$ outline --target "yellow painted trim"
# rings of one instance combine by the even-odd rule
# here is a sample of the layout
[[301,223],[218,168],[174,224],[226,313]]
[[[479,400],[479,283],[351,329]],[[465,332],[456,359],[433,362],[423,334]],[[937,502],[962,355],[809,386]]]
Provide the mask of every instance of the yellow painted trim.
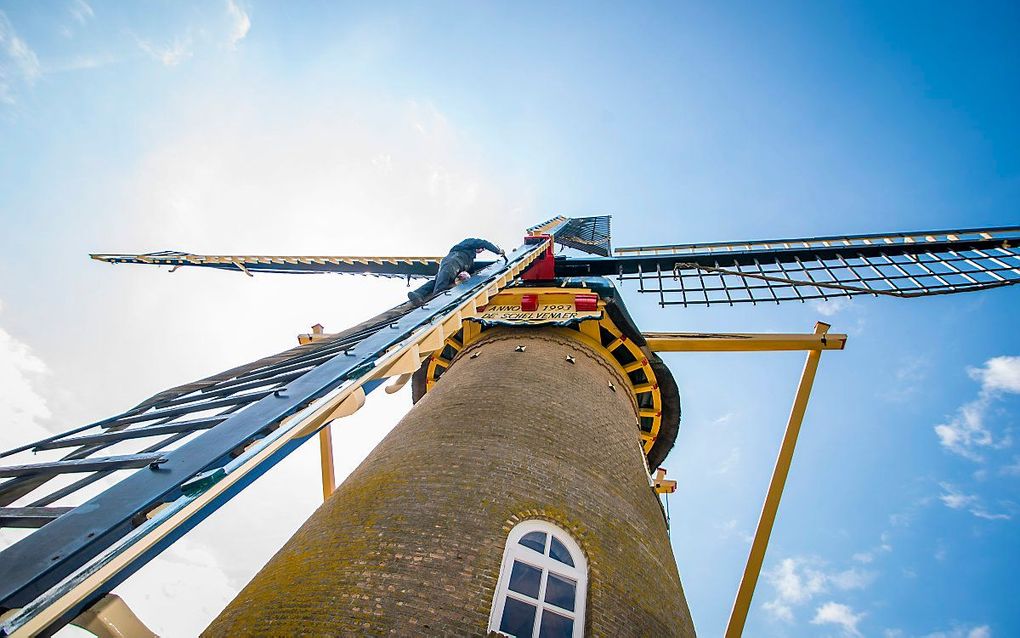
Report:
[[557,216],[552,219],[544,223],[529,229],[529,234],[532,236],[540,236],[538,235],[548,234],[548,231],[552,230],[567,220],[567,218],[563,216]]
[[399,391],[411,380],[413,373],[405,373],[400,375],[389,385],[384,388],[386,394],[393,394]]
[[442,349],[445,339],[442,326],[439,326],[431,331],[422,341],[419,345],[419,349],[421,353],[432,353]]
[[[579,326],[581,332],[594,340],[598,341],[600,339],[599,324],[598,320],[588,320],[586,321],[582,321]],[[634,370],[626,370],[629,372]]]
[[420,350],[417,344],[413,344],[402,352],[393,362],[386,365],[377,367],[377,372],[373,375],[372,379],[379,379],[406,374],[410,374],[418,370],[421,364]]
[[[591,319],[580,322],[578,331],[544,324],[550,328],[568,331],[572,337],[579,338],[604,356],[627,381],[636,400],[639,394],[651,393],[652,407],[639,409],[639,416],[653,419],[649,433],[641,432],[641,444],[646,454],[651,450],[661,428],[662,414],[662,399],[657,380],[646,355],[631,339],[627,339],[604,311],[605,302],[600,299],[597,306],[602,313],[601,319]],[[576,294],[594,294],[591,290],[559,287],[518,287],[504,290],[491,298],[489,305],[520,305],[522,295],[538,294],[540,305],[573,304]],[[484,330],[479,322],[468,317],[463,323],[463,332],[459,338],[451,335],[444,343],[458,352],[481,336]],[[425,390],[430,392],[438,380],[436,376],[439,368],[448,369],[453,360],[442,357],[445,347],[434,351],[427,361]],[[643,369],[647,382],[636,386],[630,382],[629,374]],[[601,344],[601,332],[602,328],[616,337],[608,347]],[[620,362],[624,349],[634,361],[625,365]],[[485,312],[482,306],[478,314]]]
[[627,364],[624,368],[625,372],[629,373],[634,372],[641,369],[646,364],[641,360],[640,360]]
[[335,407],[319,421],[312,421],[302,428],[294,433],[294,436],[299,438],[313,433],[324,424],[353,414],[362,408],[366,401],[366,394],[360,386],[351,392],[342,400],[335,404]]

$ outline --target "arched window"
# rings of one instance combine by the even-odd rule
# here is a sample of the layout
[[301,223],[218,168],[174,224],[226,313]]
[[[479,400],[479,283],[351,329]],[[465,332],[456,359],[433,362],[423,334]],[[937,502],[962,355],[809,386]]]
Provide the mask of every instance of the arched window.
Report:
[[583,635],[587,572],[586,560],[578,545],[565,531],[547,521],[529,520],[520,523],[512,529],[508,537],[489,621],[489,629],[517,638],[579,638]]

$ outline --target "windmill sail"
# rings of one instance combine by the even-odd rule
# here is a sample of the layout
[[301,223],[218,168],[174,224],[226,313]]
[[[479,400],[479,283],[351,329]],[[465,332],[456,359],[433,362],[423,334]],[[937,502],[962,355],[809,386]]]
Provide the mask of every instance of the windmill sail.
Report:
[[[141,264],[171,267],[171,272],[182,266],[191,266],[221,269],[252,275],[258,273],[310,274],[329,273],[370,275],[384,277],[431,278],[437,273],[442,256],[317,256],[221,255],[205,255],[176,251],[162,251],[153,253],[135,254],[117,254],[113,253],[91,254],[91,259],[116,264]],[[477,264],[481,267],[491,262]]]
[[[312,256],[290,255],[208,255],[168,250],[149,253],[98,253],[89,255],[92,259],[114,264],[134,264],[168,266],[172,272],[183,266],[212,268],[242,273],[252,276],[256,273],[305,274],[333,273],[416,279],[434,277],[437,273],[442,256],[347,256],[325,255]],[[610,239],[610,216],[570,218],[559,216],[527,229],[532,236],[551,233],[556,243],[592,254],[607,257],[612,254]],[[475,271],[481,270],[493,262],[480,260],[475,263]]]
[[624,281],[636,281],[640,292],[659,294],[660,305],[702,305],[819,300],[860,295],[889,296],[905,298],[975,291],[1020,283],[1020,226],[1009,227],[889,234],[854,235],[723,243],[666,245],[620,248],[613,259],[572,260],[564,264],[565,274],[612,274]]

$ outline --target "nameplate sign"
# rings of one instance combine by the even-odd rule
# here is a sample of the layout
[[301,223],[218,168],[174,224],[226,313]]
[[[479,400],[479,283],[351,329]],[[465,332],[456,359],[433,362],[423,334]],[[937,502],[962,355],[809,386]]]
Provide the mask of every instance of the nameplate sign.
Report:
[[485,307],[479,316],[474,319],[483,323],[541,325],[545,324],[562,325],[570,325],[580,321],[592,319],[600,319],[602,314],[601,310],[587,311],[577,311],[573,304],[539,304],[535,311],[522,311],[519,305],[492,305]]

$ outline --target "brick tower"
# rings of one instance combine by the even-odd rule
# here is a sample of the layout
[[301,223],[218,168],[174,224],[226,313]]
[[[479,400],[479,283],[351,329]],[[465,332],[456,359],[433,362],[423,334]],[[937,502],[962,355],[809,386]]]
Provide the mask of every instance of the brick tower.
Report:
[[[204,633],[208,636],[273,635],[484,635],[491,630],[519,636],[694,636],[694,631],[667,535],[667,524],[647,471],[660,463],[676,437],[679,403],[675,384],[662,362],[641,346],[640,336],[608,286],[597,295],[590,289],[511,289],[491,301],[480,323],[470,324],[417,374],[414,408],[237,596]],[[563,307],[564,295],[599,299],[592,312],[544,323],[541,309]],[[533,302],[538,312],[524,317],[504,312]]]

